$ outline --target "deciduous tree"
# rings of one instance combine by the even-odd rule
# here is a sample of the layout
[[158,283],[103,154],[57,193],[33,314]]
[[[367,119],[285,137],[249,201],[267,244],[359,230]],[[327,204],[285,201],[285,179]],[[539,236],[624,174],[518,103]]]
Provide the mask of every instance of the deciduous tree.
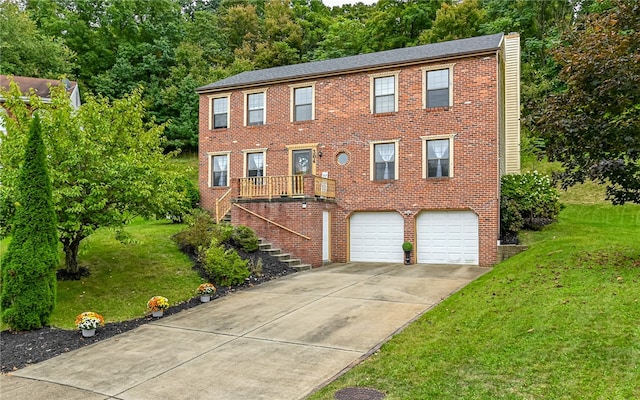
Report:
[[433,43],[452,40],[467,38],[479,35],[481,26],[484,22],[486,13],[477,0],[463,0],[462,2],[452,5],[445,3],[437,10],[435,20],[432,27],[420,34],[420,43]]
[[612,8],[602,12],[587,15],[570,31],[563,38],[564,44],[554,52],[555,60],[563,67],[558,78],[567,86],[562,92],[552,95],[532,118],[532,127],[545,139],[547,152],[550,159],[560,161],[565,169],[559,176],[564,188],[591,178],[607,186],[607,198],[615,204],[623,204],[627,202],[640,203],[640,51],[640,4],[633,0],[614,0]]
[[70,74],[74,65],[74,54],[61,40],[40,32],[27,13],[20,10],[17,4],[10,1],[0,1],[0,73],[6,74],[56,79],[63,75]]
[[[81,241],[101,227],[122,227],[134,217],[160,217],[181,215],[189,205],[183,178],[170,169],[169,159],[173,154],[163,154],[163,126],[145,122],[146,116],[139,88],[121,99],[111,101],[103,97],[89,97],[77,112],[73,109],[63,87],[52,88],[52,103],[45,104],[36,96],[30,97],[30,106],[41,114],[48,163],[53,185],[53,198],[58,221],[59,236],[64,248],[66,269],[69,274],[79,273],[78,252]],[[30,111],[21,99],[18,88],[13,83],[11,93],[3,93],[11,118],[7,118],[7,135],[1,140],[0,159],[4,168],[0,169],[4,201],[12,202],[16,193],[17,171],[20,161],[16,156],[24,146],[27,127],[31,118]]]

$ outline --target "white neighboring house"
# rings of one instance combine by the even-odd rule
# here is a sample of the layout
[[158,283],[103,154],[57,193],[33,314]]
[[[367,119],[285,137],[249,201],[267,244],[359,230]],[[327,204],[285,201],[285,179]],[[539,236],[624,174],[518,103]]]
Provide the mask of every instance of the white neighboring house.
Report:
[[[9,90],[11,80],[17,83],[23,95],[22,97],[25,103],[29,103],[29,93],[32,88],[44,103],[51,103],[51,93],[50,88],[55,86],[64,85],[65,89],[69,96],[72,106],[77,110],[81,103],[78,86],[77,82],[66,79],[60,80],[38,78],[6,75],[0,75],[0,87],[5,90]],[[6,101],[0,94],[0,132],[5,133],[6,131],[4,120],[6,113],[5,108],[1,105]]]

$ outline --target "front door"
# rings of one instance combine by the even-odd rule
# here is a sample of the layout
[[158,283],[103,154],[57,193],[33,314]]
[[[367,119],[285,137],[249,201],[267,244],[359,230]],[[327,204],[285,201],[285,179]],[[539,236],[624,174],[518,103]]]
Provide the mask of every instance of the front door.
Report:
[[304,193],[303,183],[304,175],[312,174],[312,153],[311,149],[302,149],[300,150],[293,150],[292,155],[293,195],[299,195]]

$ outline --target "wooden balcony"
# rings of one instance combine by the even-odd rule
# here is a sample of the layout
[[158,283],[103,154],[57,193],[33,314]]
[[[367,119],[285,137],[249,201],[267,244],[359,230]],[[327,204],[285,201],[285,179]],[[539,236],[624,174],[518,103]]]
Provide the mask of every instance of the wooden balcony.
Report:
[[272,176],[239,178],[239,198],[246,199],[256,199],[263,198],[267,199],[293,197],[317,197],[331,199],[335,199],[335,180],[312,175],[297,175],[293,176]]

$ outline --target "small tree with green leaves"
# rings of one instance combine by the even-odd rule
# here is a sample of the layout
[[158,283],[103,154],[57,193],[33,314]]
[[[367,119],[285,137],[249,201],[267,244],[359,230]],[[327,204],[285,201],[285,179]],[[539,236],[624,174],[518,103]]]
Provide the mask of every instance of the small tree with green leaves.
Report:
[[[184,179],[168,160],[175,154],[163,154],[163,133],[165,125],[158,125],[148,119],[142,99],[142,90],[138,89],[121,99],[111,101],[103,97],[88,97],[80,109],[74,110],[63,87],[51,87],[51,103],[44,103],[33,91],[29,97],[29,105],[34,112],[40,113],[44,132],[43,136],[53,189],[53,201],[58,221],[58,232],[63,246],[67,276],[78,277],[82,274],[78,261],[80,242],[101,227],[121,228],[135,217],[155,218],[180,218],[190,206],[184,187]],[[0,90],[10,117],[5,119],[7,131],[0,144],[0,182],[0,200],[11,205],[14,201],[19,161],[17,155],[23,153],[27,135],[26,131],[31,119],[31,112],[25,103],[16,84],[11,82],[9,91]],[[10,214],[6,221],[13,223]],[[11,206],[3,208],[11,212]]]
[[44,143],[41,134],[40,120],[37,114],[32,120],[29,137],[16,184],[16,208],[12,234],[12,239],[2,263],[2,290],[1,294],[2,320],[14,330],[29,330],[42,327],[47,324],[55,306],[56,294],[56,269],[58,265],[58,241],[56,216],[52,199],[52,189],[46,164]]

